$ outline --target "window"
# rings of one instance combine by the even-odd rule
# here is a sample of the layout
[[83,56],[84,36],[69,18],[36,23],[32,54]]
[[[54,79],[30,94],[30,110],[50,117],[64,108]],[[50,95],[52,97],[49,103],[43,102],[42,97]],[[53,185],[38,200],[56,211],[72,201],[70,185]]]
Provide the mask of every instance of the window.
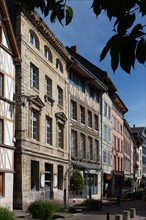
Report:
[[4,173],[0,173],[0,197],[4,196]]
[[98,116],[96,115],[94,115],[94,128],[97,132],[98,128]]
[[77,132],[73,130],[71,132],[71,145],[72,153],[72,157],[78,157],[78,153],[77,144]]
[[104,125],[104,140],[107,141],[107,127],[108,126]]
[[3,130],[4,132],[3,125],[3,121],[4,120],[0,119],[0,144],[4,143],[3,142]]
[[111,109],[108,105],[108,117],[110,120],[111,116]]
[[3,96],[3,92],[4,80],[3,74],[0,73],[0,96]]
[[46,94],[50,97],[52,97],[52,81],[47,75],[46,77]]
[[71,103],[71,118],[75,120],[77,120],[77,103],[76,102],[72,100]]
[[88,127],[92,128],[92,112],[90,111],[88,111]]
[[63,106],[63,90],[58,86],[57,85],[58,95],[58,105]]
[[107,104],[108,103],[104,102],[104,116],[107,116]]
[[100,159],[99,154],[99,141],[97,140],[95,140],[95,161],[98,162],[99,162],[99,157]]
[[112,129],[108,128],[108,141],[111,142],[111,130]]
[[48,117],[46,119],[46,143],[52,145],[52,119]]
[[39,162],[37,161],[31,161],[31,190],[35,191],[39,191]]
[[77,88],[83,92],[85,92],[85,81],[83,77],[81,77],[74,72],[70,71],[69,74],[70,83],[77,87]]
[[39,140],[39,112],[33,109],[32,108],[31,115],[31,126],[32,138],[36,140]]
[[30,29],[29,36],[29,41],[32,45],[38,49],[39,49],[39,41],[37,35],[31,30]]
[[106,163],[106,150],[104,150],[103,153],[103,163]]
[[109,150],[108,155],[108,159],[107,157],[108,161],[107,160],[109,166],[110,164],[111,166],[111,152]]
[[86,159],[86,151],[85,140],[85,136],[86,135],[82,134],[80,136],[80,149],[81,157],[82,159]]
[[52,61],[52,54],[50,50],[47,46],[44,46],[44,55],[51,63]]
[[39,89],[39,71],[37,67],[31,63],[30,66],[30,83],[31,87],[33,87],[37,89]]
[[61,62],[58,58],[56,61],[56,68],[63,73],[63,67]]
[[89,96],[93,98],[94,100],[94,90],[93,86],[89,86]]
[[63,166],[59,165],[58,166],[58,176],[57,174],[58,178],[58,189],[62,190],[63,188]]
[[62,123],[58,122],[58,147],[62,148],[63,150],[63,148],[64,140],[63,142],[64,138],[64,125]]
[[82,106],[80,106],[80,118],[81,122],[80,120],[81,124],[85,124],[85,108]]
[[89,160],[93,160],[93,151],[92,138],[90,137],[88,137],[88,158]]

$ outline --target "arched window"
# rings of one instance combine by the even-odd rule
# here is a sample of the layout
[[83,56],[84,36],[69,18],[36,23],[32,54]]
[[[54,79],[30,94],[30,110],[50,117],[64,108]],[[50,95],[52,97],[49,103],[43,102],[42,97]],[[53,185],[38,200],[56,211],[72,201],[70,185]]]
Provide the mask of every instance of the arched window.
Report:
[[52,61],[52,54],[50,49],[46,46],[44,46],[44,55],[51,63]]
[[30,30],[29,33],[29,42],[38,49],[39,49],[39,40],[37,36],[33,30]]
[[56,59],[56,68],[63,73],[63,66],[60,60],[58,59]]

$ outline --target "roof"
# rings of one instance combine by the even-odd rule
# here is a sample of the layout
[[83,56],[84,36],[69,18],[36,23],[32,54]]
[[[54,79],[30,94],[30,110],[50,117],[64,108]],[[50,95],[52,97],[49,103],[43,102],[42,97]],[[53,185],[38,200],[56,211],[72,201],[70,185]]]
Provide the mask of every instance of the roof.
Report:
[[103,83],[108,87],[108,89],[113,91],[113,92],[117,91],[117,90],[114,84],[107,73],[107,72],[104,71],[96,66],[88,60],[73,50],[67,46],[66,48],[72,57],[77,61],[78,61],[78,63],[82,65],[91,73]]
[[115,103],[118,108],[125,114],[128,110],[127,108],[117,93],[115,93],[111,95],[111,100],[112,98],[113,103]]
[[13,57],[15,62],[20,62],[20,56],[18,48],[15,37],[12,25],[9,14],[6,3],[5,4],[5,0],[0,0],[0,9],[2,17],[2,20],[5,26],[9,41],[10,45],[11,45]]

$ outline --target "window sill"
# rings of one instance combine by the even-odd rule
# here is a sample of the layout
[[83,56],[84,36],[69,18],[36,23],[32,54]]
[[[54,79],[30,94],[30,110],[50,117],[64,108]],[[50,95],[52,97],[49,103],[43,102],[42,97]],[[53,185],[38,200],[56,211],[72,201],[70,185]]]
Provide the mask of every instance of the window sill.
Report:
[[51,106],[53,106],[53,104],[55,101],[53,98],[46,94],[47,95],[44,95],[45,102],[51,103]]
[[39,93],[39,88],[38,88],[31,86],[31,90],[32,88],[35,92]]
[[57,106],[63,110],[63,105],[57,104]]

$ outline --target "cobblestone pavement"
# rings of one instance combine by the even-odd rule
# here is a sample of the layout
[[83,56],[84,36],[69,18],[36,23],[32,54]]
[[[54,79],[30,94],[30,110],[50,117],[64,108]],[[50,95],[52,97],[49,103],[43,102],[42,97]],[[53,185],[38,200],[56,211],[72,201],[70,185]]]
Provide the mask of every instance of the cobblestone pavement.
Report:
[[[109,220],[114,220],[115,218],[115,214],[120,214],[122,215],[124,211],[130,211],[131,208],[135,208],[136,210],[136,219],[139,220],[146,220],[146,202],[142,200],[134,200],[130,201],[125,201],[121,202],[121,206],[117,206],[116,204],[110,204],[104,205],[102,210],[100,211],[93,212],[89,212],[77,213],[72,216],[73,217],[66,218],[66,220],[107,220],[107,213],[109,213]],[[135,220],[134,217],[133,220]],[[132,220],[132,218],[130,219]]]
[[[60,218],[56,220],[58,220],[62,219],[69,220],[115,220],[115,215],[117,214],[121,214],[121,216],[124,212],[125,211],[130,211],[131,208],[135,208],[136,210],[136,219],[132,218],[129,219],[132,220],[146,220],[146,201],[142,200],[132,200],[128,201],[123,201],[121,202],[121,206],[117,206],[115,203],[115,201],[107,201],[103,203],[103,207],[101,211],[91,212],[83,212],[77,213],[72,215],[64,213],[64,218]],[[19,214],[19,218],[18,216],[14,219],[19,220],[33,220],[31,219],[26,217],[25,215],[22,217],[21,218]],[[107,219],[107,213],[109,213],[109,219]]]

